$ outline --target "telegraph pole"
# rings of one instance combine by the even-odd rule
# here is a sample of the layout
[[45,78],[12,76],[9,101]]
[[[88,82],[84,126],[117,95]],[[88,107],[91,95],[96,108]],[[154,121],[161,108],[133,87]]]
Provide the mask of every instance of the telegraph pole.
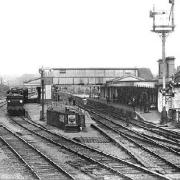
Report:
[[[165,47],[166,39],[169,34],[169,33],[173,32],[175,27],[174,22],[174,0],[169,0],[169,3],[171,6],[169,13],[165,11],[155,11],[155,7],[153,7],[153,11],[150,11],[150,17],[153,18],[153,28],[152,32],[158,33],[161,38],[162,42],[162,57],[163,69],[162,82],[163,88],[163,92],[166,92],[166,76],[167,72],[166,67],[166,60]],[[166,109],[166,94],[162,94],[162,107],[165,107]],[[161,16],[161,18],[167,21],[166,24],[164,24],[161,22],[159,22],[159,24],[156,23],[158,15],[159,16]],[[168,20],[164,17],[168,15],[170,15],[169,16]]]
[[52,72],[52,69],[50,68],[46,68],[48,67],[44,68],[43,67],[39,69],[39,72],[41,76],[41,86],[42,96],[41,100],[42,112],[40,116],[40,120],[43,121],[45,121],[45,107],[44,109],[45,105],[45,76],[48,76],[44,73],[46,72],[49,71],[47,72]]
[[40,118],[41,121],[45,121],[44,110],[44,70],[42,67],[40,70],[39,68],[39,72],[41,75],[41,86],[42,96],[41,103],[42,109],[41,113]]

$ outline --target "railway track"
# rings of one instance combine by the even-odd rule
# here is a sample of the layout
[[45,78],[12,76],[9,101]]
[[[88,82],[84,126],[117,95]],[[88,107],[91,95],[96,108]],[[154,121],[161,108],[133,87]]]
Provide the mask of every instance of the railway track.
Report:
[[120,135],[117,131],[106,126],[92,124],[91,126],[97,130],[99,132],[105,136],[109,139],[110,139],[116,144],[119,146],[121,146],[125,149],[140,161],[143,166],[151,170],[168,176],[169,174],[173,175],[175,174],[180,176],[180,168],[174,164],[161,157],[150,150],[146,148],[144,148],[144,144],[142,145],[139,144],[131,138],[130,138],[127,136],[122,134]]
[[123,161],[108,154],[106,154],[101,151],[92,148],[82,144],[76,142],[63,136],[58,135],[49,131],[45,128],[32,122],[23,120],[21,119],[22,120],[18,120],[18,124],[25,128],[32,133],[33,133],[49,141],[54,144],[71,152],[87,160],[92,163],[92,162],[98,164],[103,168],[108,170],[114,174],[114,175],[118,175],[120,179],[149,179],[147,180],[156,179],[170,179],[166,177],[157,173],[150,171],[145,168]]
[[[94,120],[101,124],[106,128],[106,132],[104,131],[100,131],[109,138],[113,137],[112,132],[116,133],[112,139],[116,139],[115,143],[118,143],[126,148],[131,152],[129,153],[137,152],[133,155],[138,158],[145,167],[153,168],[153,170],[160,172],[164,174],[165,173],[169,174],[170,173],[180,172],[180,154],[172,150],[162,146],[145,138],[145,140],[142,136],[140,137],[136,134],[134,134],[128,130],[124,129],[120,126],[120,127],[116,124],[112,122],[105,119],[98,115],[91,114]],[[122,136],[117,138],[117,134]],[[95,128],[99,130],[98,128],[93,125]],[[153,162],[148,164],[147,162]],[[141,156],[139,157],[140,152]],[[111,136],[108,135],[110,134]],[[153,166],[154,163],[154,168]],[[157,167],[159,166],[160,168]]]
[[173,142],[180,144],[180,133],[174,131],[168,130],[151,123],[144,122],[141,120],[136,119],[132,119],[131,122],[134,126],[136,126],[140,128],[143,128],[148,132],[146,133],[151,132],[149,133],[151,137],[151,133],[153,137],[157,137],[156,136],[161,138],[162,139],[167,139],[171,141],[171,142],[175,141]]
[[133,133],[135,135],[145,138],[150,141],[155,142],[160,145],[165,146],[175,151],[180,152],[180,144],[176,142],[171,140],[170,138],[170,140],[166,138],[160,137],[156,135],[152,135],[152,132],[151,134],[147,133],[146,133],[147,128],[146,127],[145,131],[143,127],[140,128],[135,126],[130,125],[129,124],[127,128],[126,122],[123,122],[123,123],[119,121],[115,120],[113,119],[115,118],[110,118],[110,117],[105,115],[101,113],[98,113],[99,115],[105,119],[106,119],[117,125],[118,127],[124,129],[122,130],[127,131]]
[[[145,131],[145,132],[147,136],[150,136],[165,140],[166,139],[167,141],[167,139],[175,142],[176,143],[180,143],[180,134],[177,132],[168,130],[158,126],[152,123],[147,122],[138,118],[134,119],[136,118],[130,118],[132,119],[128,119],[130,120],[130,124],[131,124],[136,127],[138,128],[142,128],[147,131]],[[121,113],[116,110],[111,114],[112,116],[113,117],[119,119],[123,119]]]
[[73,179],[73,177],[66,172],[60,167],[53,162],[47,157],[23,139],[19,136],[3,126],[0,126],[0,136],[1,138],[6,144],[17,156],[21,161],[23,161],[26,166],[31,172],[33,175],[35,179],[57,179],[66,180]]
[[[46,155],[47,156],[52,159],[52,161],[57,163],[58,164],[62,167],[74,177],[74,179],[79,179],[77,180],[84,179],[88,180],[93,179],[100,179],[104,178],[111,179],[129,179],[129,178],[122,175],[114,171],[113,170],[106,167],[102,167],[99,163],[97,163],[90,159],[82,157],[75,153],[70,152],[68,149],[63,148],[56,143],[49,139],[45,138],[41,135],[33,132],[34,131],[38,132],[38,128],[34,127],[33,127],[33,131],[29,130],[27,130],[29,129],[21,124],[27,123],[22,119],[17,117],[12,119],[14,127],[15,126],[20,126],[21,128],[21,136],[31,143],[33,143],[34,146],[40,150],[38,151],[43,151]],[[57,153],[52,155],[53,154],[46,151],[50,151]],[[61,155],[61,159],[56,158]],[[41,148],[43,143],[47,145],[43,145],[43,148]],[[46,148],[48,150],[42,149],[46,147]],[[32,129],[32,126],[28,128]],[[41,144],[40,146],[36,144]],[[27,138],[25,137],[28,136]]]
[[[86,105],[86,110],[89,111],[94,120],[98,121],[100,123],[104,126],[106,130],[104,132],[101,128],[101,130],[97,127],[94,126],[96,125],[91,125],[107,137],[111,139],[116,144],[124,146],[125,146],[125,143],[127,148],[132,154],[135,150],[137,152],[133,155],[136,156],[140,154],[140,153],[146,158],[139,158],[139,162],[142,159],[142,165],[145,161],[145,167],[150,167],[154,164],[159,166],[161,168],[154,168],[155,172],[157,170],[161,172],[162,173],[170,173],[175,174],[173,173],[178,173],[178,176],[180,176],[180,154],[175,150],[179,150],[178,145],[177,147],[175,142],[171,142],[174,146],[173,148],[169,146],[169,142],[170,141],[163,141],[166,143],[163,143],[153,139],[151,136],[151,138],[145,135],[132,131],[127,128],[123,126],[118,124],[117,121],[115,122],[105,115],[101,113],[96,114],[97,109],[98,108],[94,107],[89,110]],[[117,134],[118,134],[121,135],[120,141],[117,140]],[[113,139],[112,132],[112,131],[116,134]],[[147,162],[152,162],[154,163],[150,164],[146,163]],[[168,142],[167,146],[166,142]],[[79,107],[83,108],[82,106]],[[108,135],[111,134],[111,136]]]
[[[175,150],[176,151],[180,152],[180,144],[179,142],[180,136],[178,136],[178,133],[170,132],[167,130],[165,130],[149,123],[145,123],[146,125],[142,126],[135,122],[141,122],[142,125],[144,123],[142,122],[135,119],[133,120],[129,120],[129,128],[138,134],[142,134],[142,135],[147,137],[147,138],[152,140],[158,143],[168,147]],[[85,106],[81,106],[82,108],[86,108],[86,110],[93,112],[97,112],[106,118],[111,119],[111,121],[115,122],[122,126],[126,126],[126,123],[122,116],[116,114],[118,113],[112,111],[110,113],[108,109],[99,108],[99,106],[93,106],[87,105]],[[119,121],[120,120],[122,121]],[[169,134],[166,134],[167,133]]]
[[0,179],[18,180],[21,179],[28,180],[33,179],[31,180],[37,179],[36,176],[37,175],[34,175],[32,171],[21,158],[20,158],[18,153],[12,149],[0,136],[0,155],[1,159],[0,164]]

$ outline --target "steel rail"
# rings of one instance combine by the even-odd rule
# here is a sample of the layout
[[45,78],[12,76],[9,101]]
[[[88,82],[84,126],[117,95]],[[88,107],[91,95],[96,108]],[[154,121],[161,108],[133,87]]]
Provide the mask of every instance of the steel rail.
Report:
[[[131,118],[129,123],[130,123],[138,127],[142,128],[151,133],[153,133],[159,136],[161,136],[165,138],[166,139],[163,139],[156,137],[152,135],[151,136],[147,134],[145,134],[146,136],[151,138],[155,138],[160,141],[165,141],[169,143],[170,144],[175,145],[175,144],[180,147],[179,141],[180,142],[178,139],[180,138],[180,136],[176,135],[170,131],[166,130],[156,126],[151,125],[151,128],[149,128],[147,127],[147,123],[143,121],[141,121],[137,119],[133,118],[132,120]],[[117,112],[112,112],[114,113],[110,115],[114,118],[118,118],[119,120],[119,118],[125,121],[125,119]],[[159,131],[155,130],[154,128],[161,130]],[[149,127],[149,124],[148,125]],[[162,132],[163,131],[165,132]]]
[[[78,150],[74,150],[64,145],[60,144],[53,140],[49,138],[45,137],[34,131],[30,129],[29,129],[23,125],[13,120],[16,123],[20,126],[27,130],[28,131],[36,135],[37,136],[41,137],[43,139],[47,140],[49,142],[54,144],[54,145],[62,147],[67,150],[81,157],[82,158],[94,163],[95,163],[108,170],[113,173],[117,174],[119,176],[124,178],[128,180],[133,180],[133,179],[127,176],[126,176],[118,171],[117,171],[110,167],[109,166],[97,161],[90,157],[82,153]],[[44,129],[44,127],[38,125],[40,124],[34,125],[36,124],[30,124],[33,125],[44,130],[45,131],[52,134],[52,135],[56,135],[56,136],[60,137],[60,136],[51,132],[46,129]],[[72,140],[73,144],[74,143],[76,143],[76,142]],[[70,139],[69,139],[68,140],[70,143],[71,141]],[[96,152],[94,149],[93,150]],[[65,138],[64,136],[63,138]],[[101,151],[100,153],[102,153]],[[114,159],[116,159],[115,157]]]
[[[2,126],[2,127],[12,134],[14,136],[17,138],[22,142],[32,149],[37,153],[44,159],[49,163],[60,172],[64,174],[67,178],[74,180],[75,180],[73,177],[64,170],[58,165],[51,160],[45,155],[41,152],[35,148],[30,144],[22,138],[15,133],[11,131],[11,130],[4,126]],[[11,147],[13,148],[12,145]],[[31,168],[33,169],[32,166]]]
[[167,150],[168,150],[177,155],[180,155],[180,152],[178,152],[170,147],[168,146],[166,146],[157,142],[156,143],[153,139],[149,138],[146,136],[133,130],[128,129],[128,128],[121,125],[116,122],[113,121],[104,116],[103,116],[92,111],[90,112],[93,113],[100,117],[105,119],[113,124],[117,126],[123,130],[123,128],[126,132],[127,131],[131,133],[135,133],[133,134],[137,136],[132,136],[134,139],[135,137],[140,139],[141,137],[143,140],[147,140],[146,141],[155,145],[157,145]]
[[[103,126],[104,126],[109,129],[116,133],[121,135],[122,137],[126,138],[126,139],[142,149],[155,157],[161,160],[170,166],[172,167],[170,168],[175,168],[175,169],[180,171],[180,167],[175,165],[175,164],[172,163],[168,161],[164,158],[153,152],[141,145],[134,141],[132,138],[128,137],[128,135],[120,132],[118,130],[114,129],[111,127],[103,123],[102,122]],[[92,124],[92,127],[96,129],[103,134],[107,136],[109,135],[107,134],[98,127],[96,125]]]
[[[139,138],[140,137],[136,137],[125,132],[124,132],[117,130],[113,129],[115,128],[110,127],[110,124],[107,125],[107,124],[101,121],[97,120],[99,122],[108,128],[112,130],[117,133],[118,133],[124,137],[128,138],[126,137],[128,136],[134,139],[135,139],[135,138],[142,141],[146,141],[147,142],[155,145],[156,147],[157,145],[166,149],[167,150],[173,152],[171,153],[176,153],[174,154],[179,156],[179,152],[177,152],[169,148],[165,147],[163,147],[163,146],[156,143],[157,142],[152,142],[152,139],[150,142],[148,139],[144,140],[143,137]],[[175,164],[172,163],[166,160],[165,158],[161,157],[158,155],[154,153],[153,153],[154,155],[160,158],[168,163],[168,164],[177,169],[179,169],[180,167],[175,165]],[[142,146],[140,147],[142,147],[147,150],[147,151],[152,152],[146,148],[145,148]],[[108,121],[108,123],[113,123],[115,122]],[[99,116],[101,115],[96,115]],[[133,142],[135,142],[134,140]]]
[[[53,133],[50,131],[49,131],[44,127],[39,126],[37,123],[31,121],[31,124],[32,122],[34,126],[38,126],[40,129],[44,130],[49,133],[56,136],[56,137],[63,138],[65,140],[77,145],[87,149],[101,154],[102,155],[106,155],[104,156],[109,157],[115,160],[118,160],[120,162],[130,166],[134,168],[140,169],[139,170],[152,175],[155,176],[157,176],[162,179],[170,179],[166,177],[155,172],[149,170],[140,166],[132,164],[132,163],[124,161],[113,156],[109,154],[105,153],[101,151],[85,145],[77,142],[73,140],[67,138],[61,135],[61,136],[55,133]],[[62,145],[58,143],[58,145],[63,146],[65,145]],[[74,151],[72,148],[71,151]],[[78,153],[77,151],[74,152]],[[83,155],[84,157],[84,154],[80,154]],[[67,148],[66,146],[65,148]]]
[[[137,122],[141,124],[143,124],[147,126],[147,125],[152,127],[153,128],[159,129],[160,131],[164,131],[164,133],[160,132],[158,132],[152,129],[152,133],[153,132],[159,135],[166,137],[166,138],[170,136],[173,136],[174,138],[169,137],[173,140],[177,142],[177,138],[178,139],[180,139],[180,134],[176,132],[167,130],[157,126],[157,125],[152,124],[154,123],[150,123],[145,121],[141,121],[137,119],[133,118],[133,121],[129,122],[138,126],[138,125],[134,123]],[[120,119],[124,120],[122,116],[119,113],[117,109],[112,106],[109,106],[114,109],[113,114],[111,114],[113,117],[118,118],[122,118]],[[108,105],[106,105],[102,103],[101,104],[106,107]],[[90,105],[88,105],[89,107],[94,108],[94,105],[93,107]],[[94,103],[95,106],[95,103],[96,102],[90,101]],[[168,132],[169,136],[167,136],[167,134]],[[149,130],[150,132],[150,129],[146,129]],[[139,116],[137,113],[136,114]],[[98,103],[100,103],[99,101]],[[144,125],[143,127],[145,127]],[[174,139],[175,137],[176,139]]]
[[33,169],[33,168],[29,166],[27,162],[23,159],[24,158],[20,156],[18,152],[14,149],[13,148],[7,141],[2,138],[2,136],[0,136],[1,141],[5,144],[6,144],[6,145],[18,158],[19,159],[24,163],[27,168],[28,168],[35,178],[40,180],[41,179]]
[[[175,150],[171,147],[167,146],[164,145],[154,141],[154,139],[152,139],[140,133],[133,130],[128,129],[128,128],[121,125],[116,122],[113,121],[107,118],[107,115],[106,117],[103,115],[95,112],[86,108],[83,109],[85,109],[90,112],[97,115],[98,116],[105,119],[110,122],[119,127],[120,128],[121,128],[129,132],[133,133],[138,136],[142,138],[147,140],[148,141],[152,143],[160,146],[178,155],[180,155],[180,152],[179,152]],[[84,107],[80,106],[82,108]]]

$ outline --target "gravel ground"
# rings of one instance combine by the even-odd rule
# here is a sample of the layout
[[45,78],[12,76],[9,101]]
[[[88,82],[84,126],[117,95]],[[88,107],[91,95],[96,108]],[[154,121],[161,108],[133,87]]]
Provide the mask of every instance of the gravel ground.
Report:
[[[28,173],[26,168],[24,168],[24,164],[22,164],[12,152],[6,148],[4,144],[0,141],[0,180],[7,180],[5,179],[12,180],[19,180],[23,179],[24,180],[29,180],[34,178]],[[19,129],[14,127],[14,126],[10,124],[6,117],[5,118],[4,112],[0,112],[0,124],[3,124],[14,131],[19,132],[21,131]]]
[[[63,135],[70,138],[87,137],[91,137],[102,138],[103,136],[93,128],[89,125],[94,124],[96,124],[96,122],[92,120],[90,116],[87,112],[85,113],[86,117],[86,129],[83,131],[75,133],[64,132],[64,131],[55,127],[48,125],[46,125],[46,122],[43,122],[39,121],[39,117],[38,117],[41,106],[36,104],[27,104],[26,107],[33,121],[35,121],[44,125],[50,130],[60,135]],[[128,160],[128,157],[126,153],[122,151],[117,147],[111,143],[98,143],[95,142],[91,143],[85,143],[85,144],[90,146],[101,150],[105,152],[106,153],[110,154],[124,160]]]
[[14,163],[16,163],[14,159],[14,162],[11,156],[11,160],[10,158],[2,148],[3,145],[0,141],[0,148],[1,146],[0,151],[0,179],[8,179],[12,180],[16,179],[14,180],[24,179],[28,179],[28,178],[22,175],[23,174],[19,172],[20,168],[17,168],[17,164]]
[[[40,114],[41,106],[38,104],[26,104],[25,107],[32,119],[32,120],[45,126],[52,131],[58,134],[63,135],[70,138],[81,137],[102,137],[102,135],[100,134],[90,126],[92,123],[96,124],[90,117],[88,113],[87,112],[85,113],[86,117],[86,127],[83,131],[75,133],[69,133],[65,132],[62,130],[52,126],[48,125],[46,125],[46,121],[44,122],[39,120],[40,118]],[[34,145],[40,149],[44,153],[49,155],[56,162],[60,165],[67,169],[70,168],[75,172],[78,171],[70,165],[69,166],[68,162],[73,163],[78,162],[78,158],[71,154],[66,152],[63,149],[59,148],[55,148],[51,146],[53,145],[42,143],[44,142],[36,141],[38,140],[31,137],[33,136],[28,135],[24,135],[24,136],[27,140],[32,141]],[[129,161],[128,160],[127,155],[118,148],[110,143],[85,143],[88,145],[104,151],[106,153],[112,154],[113,155],[121,159]],[[13,165],[11,166],[13,167],[9,166],[4,171],[0,169],[0,179],[27,179],[27,178],[18,172],[16,168],[14,169]],[[1,113],[0,122],[1,123],[5,124],[7,126],[12,130],[16,132],[22,132],[21,130],[13,125],[8,121],[6,116]],[[6,163],[8,164],[9,157],[4,153],[2,149],[0,149],[0,167],[7,167]],[[79,173],[79,175],[77,175],[77,179],[90,179],[90,178],[82,173]],[[174,175],[168,175],[171,176],[176,176]],[[47,109],[47,106],[44,108]],[[11,173],[8,172],[10,171]]]
[[[68,164],[74,164],[79,161],[78,157],[76,157],[73,155],[69,153],[67,155],[67,152],[60,148],[56,148],[48,144],[43,143],[43,142],[33,138],[32,137],[31,135],[23,135],[24,134],[21,128],[15,126],[10,123],[10,120],[7,120],[7,118],[5,115],[1,118],[1,122],[7,126],[7,127],[15,132],[18,132],[22,134],[25,139],[29,141],[29,142],[33,142],[34,147],[35,146],[52,159],[58,164],[63,167],[68,171],[68,169],[72,169],[70,170],[74,172],[80,171]],[[93,123],[95,123],[96,122],[92,121],[88,113],[86,113],[86,126],[85,130],[82,131],[77,133],[67,133],[62,130],[58,129],[58,128],[47,125],[46,126],[46,122],[43,122],[39,120],[41,107],[39,104],[28,104],[27,103],[26,108],[28,110],[29,114],[33,120],[45,126],[52,131],[58,134],[63,135],[70,138],[79,137],[102,137],[99,133],[89,126]],[[80,173],[76,173],[76,179],[81,179],[86,180],[91,179],[91,178],[83,173],[78,172]],[[108,152],[108,150],[109,144],[108,145],[105,143],[102,150],[105,149],[107,150],[104,152]],[[110,146],[109,151],[114,152],[117,150],[110,150],[114,148]],[[19,176],[15,179],[21,179],[25,177],[23,176],[19,177]],[[94,147],[98,148],[98,145],[97,147],[94,143]],[[93,173],[98,174],[98,171]],[[100,145],[99,148],[103,144],[98,144]],[[12,175],[16,175],[13,172]],[[106,178],[108,179],[108,175]]]
[[119,148],[114,145],[111,144],[113,143],[87,143],[85,144],[96,148],[101,150],[102,151],[108,154],[110,154],[119,158],[120,159],[124,160],[129,161],[129,157],[125,152],[120,150]]
[[31,135],[23,135],[22,137],[28,141],[32,144],[42,152],[48,156],[52,160],[57,163],[57,164],[68,172],[73,172],[73,175],[76,174],[76,179],[80,179],[87,180],[91,179],[91,178],[87,176],[79,171],[78,171],[67,164],[68,161],[74,161],[74,162],[78,161],[78,156],[76,159],[76,156],[71,153],[68,153],[68,152],[64,150],[59,147],[59,148],[52,146],[52,144],[48,143],[47,145],[47,142],[41,139],[32,137]]
[[[67,161],[76,161],[76,160],[75,156],[69,153],[67,155],[67,151],[62,150],[59,148],[52,147],[49,143],[48,145],[41,140],[36,140],[39,138],[35,138],[30,135],[23,135],[24,133],[22,129],[20,127],[12,125],[8,119],[9,118],[5,117],[5,114],[1,113],[0,123],[4,124],[7,127],[11,130],[15,132],[19,132],[22,136],[24,138],[30,142],[32,143],[33,141],[33,146],[37,147],[39,149],[44,153],[49,156],[58,164],[62,167],[64,167],[68,172],[68,169],[71,169],[72,172],[76,172],[76,179],[80,179],[87,180],[91,179],[91,178],[78,170],[78,172],[77,174],[77,170],[70,166],[71,165],[66,164]],[[13,180],[27,179],[28,180],[32,179],[24,173],[18,173],[20,172],[24,172],[17,167],[20,166],[16,163],[15,165],[10,159],[11,158],[7,156],[1,148],[0,150],[0,167],[4,167],[2,168],[0,168],[0,180],[8,179]]]
[[[28,104],[27,106],[26,104],[26,109],[27,109],[32,119],[33,120],[46,126],[47,126],[47,128],[54,132],[58,134],[61,134],[65,136],[70,138],[81,137],[102,137],[102,135],[97,132],[97,131],[90,127],[90,124],[94,123],[96,124],[90,117],[88,113],[86,113],[86,129],[83,131],[76,133],[70,133],[64,132],[64,131],[52,126],[46,125],[46,122],[39,121],[39,117],[41,106],[39,105],[32,104]],[[110,143],[85,143],[88,145],[104,151],[105,152],[113,155],[119,157],[117,158],[123,159],[128,161],[127,155],[123,152],[122,152],[115,146]],[[174,179],[178,178],[176,174],[169,174],[165,175]]]
[[20,128],[18,128],[11,124],[11,121],[8,119],[9,118],[4,115],[6,114],[2,115],[1,113],[0,119],[0,123],[6,126],[7,127],[11,130],[15,132],[21,132]]
[[96,137],[100,136],[100,134],[92,128],[91,129],[90,125],[96,122],[90,118],[90,116],[86,111],[85,115],[86,127],[83,131],[79,132],[75,133],[77,132],[70,133],[69,131],[68,133],[63,130],[60,129],[46,124],[46,122],[43,122],[39,120],[40,118],[40,114],[41,106],[38,104],[26,104],[26,106],[25,107],[33,121],[34,121],[46,126],[49,129],[58,134],[61,134],[65,136],[70,138],[79,137]]

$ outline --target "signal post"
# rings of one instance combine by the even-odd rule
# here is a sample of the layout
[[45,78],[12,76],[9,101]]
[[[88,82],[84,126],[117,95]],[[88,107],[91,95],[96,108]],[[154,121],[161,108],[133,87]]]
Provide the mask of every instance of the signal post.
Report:
[[[152,32],[153,32],[157,33],[160,37],[162,41],[162,57],[163,67],[162,84],[162,92],[166,92],[166,53],[165,49],[166,39],[169,34],[169,33],[173,32],[175,27],[174,22],[174,0],[169,0],[170,8],[170,10],[168,11],[163,11],[165,10],[160,11],[156,11],[154,6],[152,11],[150,11],[150,16],[153,20],[153,27]],[[163,110],[164,106],[167,111],[166,104],[166,94],[162,93],[162,108]],[[160,19],[161,21],[158,21],[158,17]]]

